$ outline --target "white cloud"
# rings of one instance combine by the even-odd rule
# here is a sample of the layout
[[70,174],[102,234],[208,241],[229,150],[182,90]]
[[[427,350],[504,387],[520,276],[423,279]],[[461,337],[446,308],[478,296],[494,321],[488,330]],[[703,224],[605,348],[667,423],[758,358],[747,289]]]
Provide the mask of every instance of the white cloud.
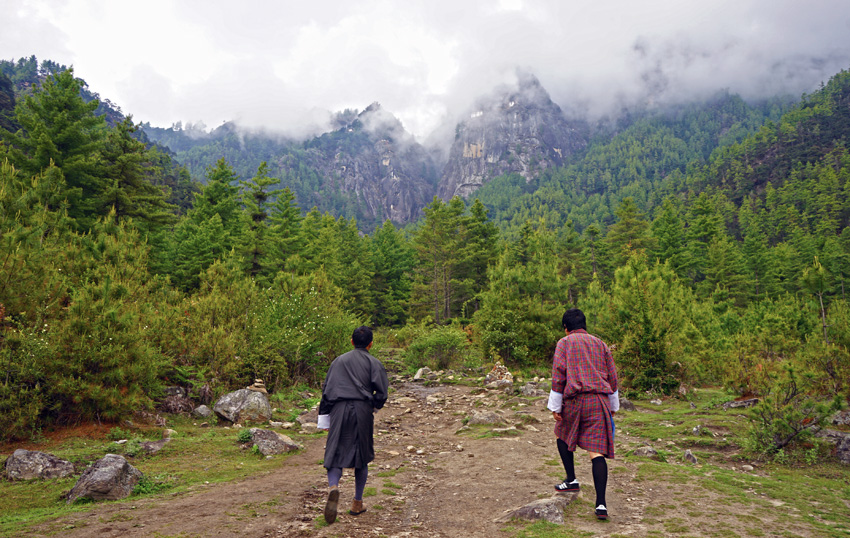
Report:
[[202,120],[212,127],[229,118],[250,125],[305,135],[325,119],[326,113],[347,107],[362,109],[375,100],[399,117],[408,129],[423,138],[443,120],[464,111],[477,97],[511,78],[517,66],[533,72],[563,108],[603,113],[623,101],[678,101],[726,88],[752,98],[780,91],[799,96],[850,64],[850,5],[843,0],[811,0],[804,5],[792,0],[705,0],[699,3],[668,0],[582,2],[555,0],[409,0],[403,3],[386,0],[301,2],[196,0],[153,0],[144,3],[97,0],[13,0],[4,12],[11,18],[0,35],[0,56],[7,59],[32,55],[75,66],[77,75],[138,120],[163,125]]

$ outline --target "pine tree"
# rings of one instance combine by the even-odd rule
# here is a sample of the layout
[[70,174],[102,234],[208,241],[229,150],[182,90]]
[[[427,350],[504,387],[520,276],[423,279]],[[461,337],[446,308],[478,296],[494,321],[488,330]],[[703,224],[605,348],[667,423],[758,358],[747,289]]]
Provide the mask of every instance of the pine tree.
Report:
[[270,208],[269,199],[274,196],[276,191],[269,190],[269,186],[279,183],[277,179],[268,176],[268,164],[264,161],[258,168],[256,175],[250,180],[241,182],[242,187],[241,200],[244,208],[242,214],[243,228],[240,240],[241,251],[245,257],[247,265],[247,273],[253,278],[266,279],[280,268],[274,265],[269,255],[268,219]]
[[406,309],[409,302],[412,283],[410,278],[414,265],[414,252],[402,233],[394,227],[391,221],[387,220],[382,227],[378,228],[372,236],[368,249],[371,255],[374,269],[373,282],[375,308],[373,322],[379,326],[392,326],[403,325],[407,318]]
[[677,199],[670,196],[664,199],[661,211],[651,225],[652,234],[656,241],[656,246],[653,250],[653,254],[662,262],[668,261],[672,269],[681,277],[687,276],[692,264],[691,254],[688,250],[684,222],[681,217],[681,210]]
[[102,207],[99,212],[104,213],[111,208],[119,219],[131,218],[145,231],[150,231],[160,226],[173,222],[176,207],[166,202],[166,195],[161,188],[153,185],[149,180],[152,164],[145,144],[135,139],[132,135],[137,129],[130,116],[123,121],[117,124],[109,131],[102,153],[104,164],[103,173],[108,185],[102,196]]
[[632,197],[626,197],[620,203],[616,211],[618,221],[612,225],[603,241],[606,253],[605,264],[610,275],[617,268],[624,265],[633,252],[652,250],[655,244],[655,240],[648,232],[649,223],[644,213],[639,210]]
[[415,233],[413,241],[417,259],[416,265],[412,306],[417,313],[424,314],[430,310],[436,323],[444,323],[457,312],[455,283],[457,283],[460,250],[462,239],[459,234],[464,203],[456,197],[447,204],[435,196],[431,204],[424,209],[424,221],[421,226]]
[[275,266],[282,268],[291,268],[293,264],[293,259],[301,254],[303,246],[303,239],[300,228],[301,218],[300,209],[295,200],[295,196],[290,189],[287,187],[277,192],[277,196],[270,209],[269,224],[269,252]]
[[8,154],[10,161],[21,173],[31,176],[41,173],[52,164],[62,171],[67,185],[65,197],[69,202],[68,214],[77,221],[80,229],[86,229],[93,224],[102,203],[102,197],[106,187],[100,157],[106,135],[104,118],[94,115],[98,101],[84,102],[80,95],[83,82],[75,78],[71,69],[55,75],[48,76],[40,87],[16,105],[15,118],[21,129],[15,133],[0,130],[0,134],[9,147]]
[[242,222],[240,216],[239,188],[236,184],[238,179],[232,168],[223,157],[222,158],[206,170],[207,181],[201,190],[194,198],[192,209],[189,213],[191,219],[199,225],[216,215],[220,217],[224,230],[230,238],[224,243],[229,246],[241,233]]

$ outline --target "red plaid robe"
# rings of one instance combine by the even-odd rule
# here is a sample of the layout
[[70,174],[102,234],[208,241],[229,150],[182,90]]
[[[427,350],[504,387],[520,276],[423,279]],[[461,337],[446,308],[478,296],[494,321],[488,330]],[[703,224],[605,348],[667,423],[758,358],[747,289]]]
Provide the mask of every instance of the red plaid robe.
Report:
[[552,391],[563,393],[562,420],[556,423],[555,435],[566,443],[571,452],[578,446],[588,451],[600,453],[609,458],[614,458],[613,432],[607,394],[611,394],[618,389],[617,373],[610,351],[603,341],[579,328],[563,338],[558,343],[553,360]]

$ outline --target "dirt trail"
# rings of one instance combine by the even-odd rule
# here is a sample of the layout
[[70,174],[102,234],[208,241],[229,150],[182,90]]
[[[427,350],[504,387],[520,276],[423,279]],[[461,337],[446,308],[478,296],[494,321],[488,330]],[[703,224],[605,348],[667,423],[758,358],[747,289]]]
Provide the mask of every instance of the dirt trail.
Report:
[[[411,383],[397,384],[385,408],[376,415],[376,458],[370,467],[369,483],[364,503],[368,512],[354,518],[346,513],[353,496],[353,476],[347,470],[341,483],[341,515],[335,524],[323,527],[317,521],[324,505],[326,486],[324,469],[319,463],[323,457],[324,437],[307,440],[304,451],[283,461],[276,471],[234,483],[212,485],[177,494],[97,507],[86,513],[63,518],[27,531],[27,536],[109,537],[146,536],[172,537],[211,536],[300,537],[378,536],[391,537],[494,537],[507,525],[495,522],[506,511],[554,493],[553,486],[563,475],[553,437],[551,413],[545,409],[545,398],[509,398],[502,393],[452,385],[429,387]],[[608,505],[611,518],[601,523],[592,516],[594,495],[589,462],[582,451],[576,453],[577,474],[583,489],[568,511],[567,527],[596,536],[644,536],[655,531],[667,535],[667,521],[647,519],[668,503],[676,504],[693,493],[693,488],[683,483],[664,483],[662,477],[636,480],[638,464],[617,459],[609,461]],[[480,410],[499,411],[505,419],[507,431],[480,438],[481,430],[458,434],[465,418]],[[705,516],[682,513],[676,520],[692,535],[711,535],[718,530],[716,514],[709,510]],[[631,439],[618,431],[617,448],[621,456]],[[711,504],[717,499],[703,491],[699,504]]]

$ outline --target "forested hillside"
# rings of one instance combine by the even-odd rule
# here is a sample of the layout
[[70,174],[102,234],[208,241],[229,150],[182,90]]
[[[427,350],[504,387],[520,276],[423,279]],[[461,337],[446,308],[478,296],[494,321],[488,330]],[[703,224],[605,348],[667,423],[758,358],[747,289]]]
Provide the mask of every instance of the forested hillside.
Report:
[[15,96],[14,131],[3,128],[0,150],[0,370],[7,372],[0,388],[0,429],[8,439],[28,437],[44,426],[94,419],[112,420],[153,405],[171,383],[220,393],[262,377],[272,392],[296,382],[318,383],[331,359],[346,348],[352,327],[365,322],[380,328],[378,346],[401,348],[407,367],[506,363],[511,368],[545,373],[561,331],[561,313],[571,305],[587,312],[590,330],[612,343],[626,394],[635,395],[674,393],[681,386],[721,384],[734,393],[762,397],[753,429],[753,449],[774,452],[807,436],[850,392],[850,310],[844,293],[850,265],[850,157],[844,144],[850,125],[845,119],[850,73],[841,72],[820,90],[793,106],[779,101],[756,107],[725,93],[708,103],[626,120],[609,134],[599,132],[584,154],[529,181],[506,175],[483,186],[470,200],[433,198],[416,224],[402,231],[388,220],[373,231],[356,219],[301,205],[299,195],[322,193],[321,201],[333,200],[330,177],[283,176],[269,162],[247,165],[262,154],[277,162],[330,148],[336,154],[360,139],[375,144],[349,117],[342,129],[299,147],[282,142],[247,156],[239,153],[238,132],[218,132],[215,144],[181,146],[184,157],[197,150],[215,161],[203,169],[204,183],[184,214],[169,202],[162,175],[170,173],[166,155],[131,136],[137,128],[129,118],[111,126],[81,94],[83,83],[64,70]]

